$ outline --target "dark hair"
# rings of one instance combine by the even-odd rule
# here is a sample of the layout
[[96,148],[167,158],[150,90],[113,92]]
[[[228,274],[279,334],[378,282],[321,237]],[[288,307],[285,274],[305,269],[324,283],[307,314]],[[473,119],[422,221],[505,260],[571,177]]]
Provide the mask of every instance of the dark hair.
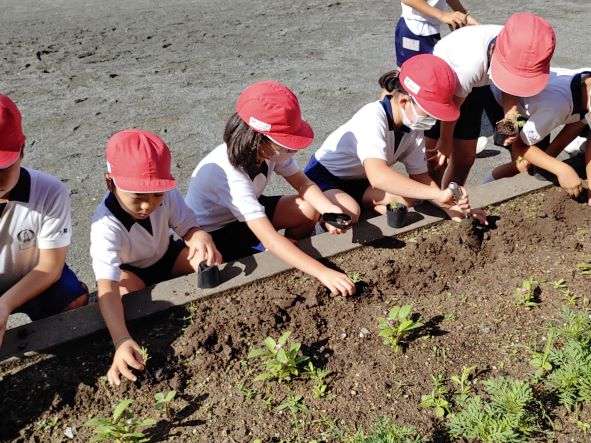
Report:
[[225,127],[223,139],[227,146],[227,153],[229,161],[233,166],[242,170],[248,174],[254,173],[257,169],[257,154],[263,149],[265,144],[270,140],[264,135],[249,127],[235,112],[228,120]]
[[378,82],[381,88],[384,89],[390,93],[395,92],[407,94],[400,81],[399,77],[400,71],[396,69],[385,73],[379,78]]

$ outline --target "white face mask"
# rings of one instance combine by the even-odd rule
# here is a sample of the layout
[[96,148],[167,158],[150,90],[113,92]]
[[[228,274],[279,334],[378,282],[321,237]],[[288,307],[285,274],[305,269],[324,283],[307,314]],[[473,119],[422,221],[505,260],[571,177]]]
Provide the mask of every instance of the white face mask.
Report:
[[403,124],[412,130],[427,130],[431,128],[436,122],[435,118],[428,115],[419,115],[416,111],[415,107],[412,101],[413,100],[409,100],[413,114],[412,120],[411,118],[410,120],[403,109],[402,116]]

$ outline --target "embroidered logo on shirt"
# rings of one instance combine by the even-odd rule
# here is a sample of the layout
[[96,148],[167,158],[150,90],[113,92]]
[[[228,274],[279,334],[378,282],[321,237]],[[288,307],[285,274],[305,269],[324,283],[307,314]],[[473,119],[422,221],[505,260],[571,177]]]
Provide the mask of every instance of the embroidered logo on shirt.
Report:
[[36,236],[35,232],[30,229],[25,229],[20,231],[17,235],[17,239],[19,243],[19,249],[23,250],[32,247],[35,243]]

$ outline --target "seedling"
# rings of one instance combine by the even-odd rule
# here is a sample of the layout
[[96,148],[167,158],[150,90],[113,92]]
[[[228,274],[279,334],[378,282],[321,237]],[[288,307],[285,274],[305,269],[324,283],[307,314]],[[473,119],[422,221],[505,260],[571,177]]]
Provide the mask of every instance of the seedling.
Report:
[[549,282],[555,290],[556,289],[563,289],[568,288],[564,279],[560,279],[558,280]]
[[158,411],[164,409],[165,414],[168,418],[171,405],[171,401],[175,398],[177,391],[173,390],[166,393],[162,392],[155,393],[155,407]]
[[55,416],[49,419],[43,419],[37,422],[36,426],[38,430],[42,430],[46,432],[50,431],[55,428],[58,422],[59,418]]
[[396,306],[391,309],[386,318],[378,317],[378,327],[380,331],[378,336],[384,337],[384,343],[390,346],[394,351],[398,351],[400,342],[404,340],[405,336],[412,330],[422,327],[424,323],[412,321],[409,317],[412,305],[403,305],[402,307]]
[[537,368],[534,377],[537,379],[541,378],[545,372],[551,371],[553,367],[549,360],[552,349],[553,343],[553,332],[550,328],[543,351],[542,353],[536,352],[532,352],[532,358],[529,362],[529,366],[530,365]]
[[504,118],[496,123],[495,132],[493,136],[493,141],[495,145],[500,146],[504,146],[505,139],[511,136],[517,134],[519,130],[525,123],[525,118],[517,113],[508,118]]
[[301,347],[301,343],[293,343],[287,349],[285,346],[292,332],[287,330],[276,342],[272,337],[267,337],[264,342],[266,347],[251,350],[248,355],[249,358],[260,358],[267,371],[255,377],[254,381],[260,381],[276,379],[280,382],[289,381],[294,377],[298,376],[300,372],[300,366],[309,360],[307,356],[298,355]]
[[432,380],[433,389],[430,394],[421,396],[421,401],[420,406],[430,408],[434,408],[436,417],[443,417],[451,412],[449,402],[445,398],[445,396],[448,392],[447,388],[443,385],[443,381],[442,377],[438,375],[439,376],[431,376]]
[[582,275],[585,276],[591,276],[591,261],[587,261],[587,262],[580,263],[576,265],[577,269],[579,269],[580,270]]
[[114,409],[112,419],[99,417],[85,421],[84,426],[93,428],[93,434],[95,434],[90,441],[92,442],[105,441],[110,441],[122,443],[139,443],[148,442],[151,438],[138,429],[156,424],[156,420],[152,418],[141,420],[135,417],[130,407],[133,401],[130,399],[123,399]]
[[472,391],[472,383],[470,380],[471,373],[475,370],[476,366],[462,366],[462,372],[460,376],[452,376],[451,380],[458,388],[458,392],[456,393],[456,397],[457,403],[462,404],[468,400],[470,392]]
[[143,346],[141,346],[138,352],[139,352],[143,359],[145,365],[148,361],[151,357],[150,356],[147,348]]
[[323,369],[314,367],[313,363],[309,361],[306,369],[306,373],[314,383],[314,386],[312,392],[314,398],[319,398],[324,397],[329,386],[325,383],[326,379],[330,374],[326,369]]
[[354,271],[352,272],[348,272],[347,275],[351,280],[353,283],[357,283],[361,281],[361,273],[358,271]]
[[297,441],[299,441],[299,422],[298,413],[308,413],[309,409],[302,401],[304,396],[300,395],[295,395],[290,392],[288,395],[287,399],[282,402],[279,406],[275,409],[280,412],[287,409],[290,413],[292,418],[292,426],[294,427],[295,433],[297,437]]
[[516,288],[515,293],[515,297],[517,304],[525,306],[528,309],[539,306],[536,300],[536,296],[535,292],[539,287],[539,282],[533,279],[523,280],[522,286],[520,288]]

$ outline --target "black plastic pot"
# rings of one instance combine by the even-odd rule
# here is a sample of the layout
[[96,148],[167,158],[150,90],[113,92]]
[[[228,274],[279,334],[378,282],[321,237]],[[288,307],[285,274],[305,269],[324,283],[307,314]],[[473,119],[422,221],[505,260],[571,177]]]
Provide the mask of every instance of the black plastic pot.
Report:
[[399,228],[403,227],[408,210],[407,206],[401,203],[397,203],[395,206],[389,205],[387,207],[387,222],[389,226],[395,228]]
[[347,214],[337,213],[325,213],[321,216],[320,221],[324,223],[329,224],[337,228],[344,229],[348,229],[352,226],[352,221],[351,217]]
[[202,289],[212,288],[218,286],[220,283],[220,275],[218,267],[214,265],[209,267],[206,262],[202,261],[199,265],[198,277],[198,287]]
[[504,143],[506,139],[510,136],[509,134],[505,134],[495,131],[493,135],[493,144],[500,147],[509,148],[509,146],[505,146]]

